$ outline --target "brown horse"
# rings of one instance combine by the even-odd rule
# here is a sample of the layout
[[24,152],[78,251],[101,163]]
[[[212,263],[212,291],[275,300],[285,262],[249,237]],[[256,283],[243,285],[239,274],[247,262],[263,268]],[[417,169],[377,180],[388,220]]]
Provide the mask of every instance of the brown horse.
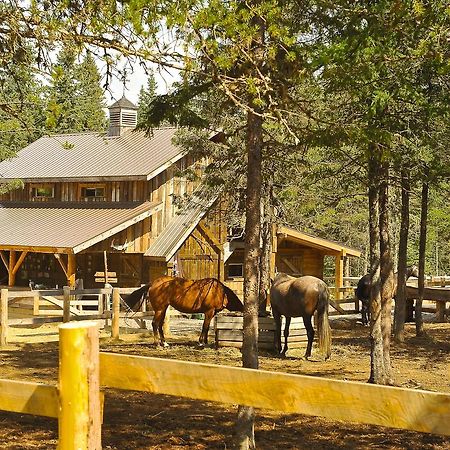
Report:
[[[288,341],[290,321],[292,317],[302,317],[307,332],[308,342],[305,357],[309,358],[311,354],[314,332],[311,319],[317,309],[318,316],[317,325],[319,337],[319,348],[324,353],[327,360],[331,354],[331,330],[328,319],[329,293],[328,288],[324,281],[312,276],[304,276],[296,278],[283,273],[278,273],[273,282],[270,293],[270,300],[272,307],[272,311],[276,326],[275,337],[275,346],[277,351],[281,356],[285,356],[288,348],[287,341]],[[281,318],[282,314],[286,319],[284,334],[285,339],[283,352],[281,349]]]
[[206,345],[210,323],[215,314],[225,308],[231,311],[243,312],[243,304],[237,296],[231,289],[215,278],[208,278],[197,280],[189,280],[177,277],[163,276],[131,293],[125,301],[130,308],[147,299],[151,304],[154,311],[154,316],[152,324],[155,345],[167,346],[163,331],[163,325],[167,309],[170,305],[182,313],[204,313],[204,321],[199,340],[200,347]]

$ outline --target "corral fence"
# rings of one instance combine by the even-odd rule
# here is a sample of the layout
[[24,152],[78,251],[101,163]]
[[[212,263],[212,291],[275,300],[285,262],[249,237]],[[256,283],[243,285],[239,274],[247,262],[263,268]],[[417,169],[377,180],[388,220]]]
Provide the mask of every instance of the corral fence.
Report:
[[[422,309],[423,312],[435,313],[437,321],[444,322],[450,315],[450,309],[446,307],[446,303],[450,301],[450,276],[425,276],[425,282],[424,303]],[[330,291],[331,295],[330,304],[333,310],[330,311],[330,315],[338,315],[355,314],[360,312],[360,306],[359,302],[356,298],[354,292],[358,282],[361,277],[343,277],[344,286],[337,288],[330,285]],[[417,278],[413,277],[408,279],[407,288],[407,298],[412,301],[418,298]],[[324,277],[325,281],[330,282],[334,281],[334,277]]]
[[133,320],[139,328],[146,328],[145,320],[153,319],[153,310],[147,310],[146,302],[142,303],[139,311],[129,311],[120,296],[128,294],[139,288],[108,288],[74,290],[67,287],[62,289],[42,290],[33,290],[29,291],[9,289],[1,289],[0,306],[0,347],[14,341],[10,334],[10,327],[19,327],[32,326],[62,322],[92,320],[104,321],[105,328],[110,327],[113,339],[119,337],[119,325],[121,319]]
[[96,450],[101,448],[102,405],[103,399],[100,388],[112,388],[163,394],[228,404],[237,404],[292,413],[312,415],[350,422],[364,423],[450,436],[450,394],[375,385],[362,383],[199,363],[99,352],[98,325],[94,322],[64,324],[60,326],[60,354],[58,386],[39,383],[8,380],[0,380],[0,409],[10,411],[58,418],[59,449],[82,449]]

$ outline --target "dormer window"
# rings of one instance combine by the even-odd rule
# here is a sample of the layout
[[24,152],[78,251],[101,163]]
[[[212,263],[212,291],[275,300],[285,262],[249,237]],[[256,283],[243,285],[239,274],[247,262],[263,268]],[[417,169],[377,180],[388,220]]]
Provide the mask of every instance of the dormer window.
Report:
[[40,201],[52,198],[54,198],[54,185],[50,184],[41,185],[35,185],[31,187],[31,194],[32,200]]
[[105,201],[105,185],[82,185],[81,187],[81,191],[80,196],[82,201]]

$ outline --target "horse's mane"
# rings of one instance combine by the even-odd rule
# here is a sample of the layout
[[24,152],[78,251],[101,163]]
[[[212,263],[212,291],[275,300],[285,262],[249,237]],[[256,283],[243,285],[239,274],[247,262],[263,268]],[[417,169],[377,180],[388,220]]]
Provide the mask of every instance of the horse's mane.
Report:
[[[230,288],[223,283],[218,280],[217,280],[219,284],[221,284],[223,288],[229,302],[228,306],[231,307],[235,307],[237,311],[243,311],[243,304],[235,292]],[[227,307],[227,309],[232,310]]]
[[151,285],[151,283],[149,283],[134,291],[125,299],[125,303],[131,308],[133,308],[139,301],[143,301],[148,290]]

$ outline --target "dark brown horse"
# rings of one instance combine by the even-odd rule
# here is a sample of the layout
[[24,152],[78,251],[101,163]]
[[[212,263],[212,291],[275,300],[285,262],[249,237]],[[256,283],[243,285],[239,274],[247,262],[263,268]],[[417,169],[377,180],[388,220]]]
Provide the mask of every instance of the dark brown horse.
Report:
[[[276,326],[275,339],[275,346],[279,354],[284,356],[288,348],[287,341],[288,341],[290,321],[292,317],[302,317],[307,332],[308,342],[305,357],[309,358],[311,354],[314,332],[311,319],[316,310],[317,312],[317,329],[319,336],[319,348],[325,354],[325,358],[329,358],[331,354],[331,330],[328,319],[329,293],[328,288],[324,281],[312,276],[304,276],[296,278],[283,273],[278,273],[273,282],[270,293],[270,300],[272,307],[272,311]],[[281,350],[281,318],[282,314],[286,319],[284,334],[285,339],[283,352]]]
[[163,331],[163,325],[167,309],[170,306],[183,313],[204,313],[204,321],[198,344],[203,347],[207,342],[210,323],[215,314],[225,308],[231,311],[243,312],[243,304],[237,296],[231,289],[215,278],[208,278],[197,280],[189,280],[177,277],[163,276],[158,278],[151,283],[131,293],[125,301],[131,309],[146,298],[151,303],[154,313],[152,324],[155,345],[167,346]]
[[[360,279],[355,290],[355,297],[361,301],[361,319],[363,325],[368,325],[370,320],[370,291],[371,285],[370,274],[367,274],[360,278]],[[390,297],[395,298],[397,291],[398,280],[398,276],[397,272],[395,272],[389,287],[390,291]],[[406,281],[412,276],[417,277],[419,276],[418,269],[417,265],[407,266],[406,273]]]

